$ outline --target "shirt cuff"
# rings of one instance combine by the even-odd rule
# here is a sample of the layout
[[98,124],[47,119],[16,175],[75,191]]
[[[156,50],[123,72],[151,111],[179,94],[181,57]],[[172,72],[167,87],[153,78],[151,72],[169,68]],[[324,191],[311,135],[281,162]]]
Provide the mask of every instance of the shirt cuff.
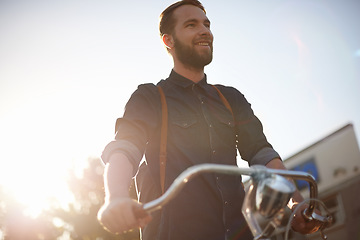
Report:
[[125,155],[133,166],[133,175],[135,175],[138,169],[139,164],[142,158],[142,154],[135,145],[128,141],[122,140],[115,140],[113,141],[112,141],[108,144],[107,145],[102,153],[101,157],[102,161],[106,164],[110,160],[110,156],[115,153],[121,153]]
[[255,155],[250,161],[250,166],[255,165],[265,165],[272,160],[276,158],[282,159],[280,157],[280,156],[273,148],[269,147],[264,147],[266,148],[263,148],[255,154]]

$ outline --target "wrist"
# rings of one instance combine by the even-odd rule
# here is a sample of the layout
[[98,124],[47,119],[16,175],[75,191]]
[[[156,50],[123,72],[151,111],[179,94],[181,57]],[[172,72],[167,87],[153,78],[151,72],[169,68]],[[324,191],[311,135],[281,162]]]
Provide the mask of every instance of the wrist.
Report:
[[127,193],[129,192],[118,192],[116,193],[106,194],[105,199],[105,201],[110,202],[108,201],[118,200],[116,199],[130,198],[129,194]]

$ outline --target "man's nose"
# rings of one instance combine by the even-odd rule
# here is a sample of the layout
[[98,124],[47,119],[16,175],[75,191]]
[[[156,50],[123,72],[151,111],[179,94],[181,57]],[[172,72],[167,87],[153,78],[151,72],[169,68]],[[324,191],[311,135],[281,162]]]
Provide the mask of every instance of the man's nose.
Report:
[[210,28],[204,25],[203,24],[200,30],[200,35],[205,36],[212,36],[212,33],[210,29],[208,29]]

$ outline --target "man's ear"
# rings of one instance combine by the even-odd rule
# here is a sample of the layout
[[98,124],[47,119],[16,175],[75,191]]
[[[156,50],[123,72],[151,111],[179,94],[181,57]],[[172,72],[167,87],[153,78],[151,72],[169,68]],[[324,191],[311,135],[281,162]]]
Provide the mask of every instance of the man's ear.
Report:
[[162,36],[162,40],[164,44],[167,47],[165,48],[172,49],[174,47],[174,43],[172,35],[169,34],[165,34]]

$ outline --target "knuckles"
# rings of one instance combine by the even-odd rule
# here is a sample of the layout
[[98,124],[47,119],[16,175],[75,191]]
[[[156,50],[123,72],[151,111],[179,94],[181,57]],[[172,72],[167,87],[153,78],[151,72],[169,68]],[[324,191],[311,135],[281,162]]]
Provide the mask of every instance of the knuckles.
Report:
[[138,227],[139,224],[135,217],[134,217],[132,209],[137,203],[130,199],[117,199],[112,201],[106,202],[100,209],[98,213],[98,220],[105,230],[114,234],[118,234],[132,229]]

